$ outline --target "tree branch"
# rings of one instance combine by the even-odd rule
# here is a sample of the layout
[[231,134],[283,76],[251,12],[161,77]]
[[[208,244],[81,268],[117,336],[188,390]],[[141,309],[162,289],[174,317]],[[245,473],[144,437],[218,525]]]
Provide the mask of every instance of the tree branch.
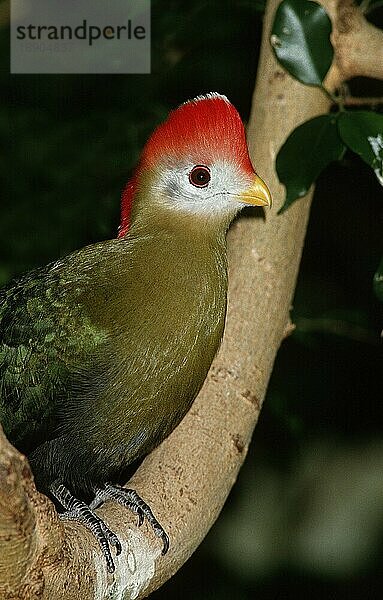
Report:
[[[311,193],[279,217],[274,209],[263,219],[259,215],[239,220],[229,232],[229,301],[226,332],[222,346],[202,390],[189,413],[177,428],[143,463],[130,483],[151,506],[170,536],[171,548],[165,557],[160,556],[161,544],[145,525],[139,531],[128,511],[109,502],[99,512],[122,539],[123,553],[116,559],[117,569],[114,575],[107,574],[103,558],[93,537],[81,525],[59,521],[50,501],[36,491],[25,459],[0,435],[0,597],[5,599],[79,600],[144,597],[172,576],[196,549],[217,517],[234,482],[247,450],[262,405],[276,352],[289,326],[289,310],[294,290],[308,217]],[[317,89],[304,86],[291,79],[276,63],[269,44],[269,31],[279,0],[269,0],[266,11],[259,69],[248,131],[249,146],[256,169],[270,185],[277,209],[283,204],[284,191],[274,172],[274,160],[279,148],[292,129],[302,122],[328,110],[330,101]],[[383,60],[377,59],[382,50],[382,33],[366,23],[358,10],[348,1],[322,0],[332,19],[336,60],[326,84],[333,89],[354,74],[383,77]]]
[[331,39],[335,52],[335,60],[326,82],[328,86],[334,88],[341,82],[357,76],[363,76],[372,78],[383,79],[383,31],[368,22],[360,9],[354,5],[353,0],[320,0],[322,4],[328,13],[333,23],[333,30]]

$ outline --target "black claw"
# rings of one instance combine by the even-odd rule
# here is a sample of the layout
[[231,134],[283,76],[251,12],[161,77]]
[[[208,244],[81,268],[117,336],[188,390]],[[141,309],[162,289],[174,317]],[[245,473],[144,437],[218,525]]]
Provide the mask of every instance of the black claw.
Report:
[[141,527],[144,522],[144,513],[141,511],[139,511],[138,514],[138,527]]
[[164,555],[168,552],[170,543],[169,538],[167,534],[163,529],[162,531],[162,535],[160,536],[163,542],[162,556],[163,555]]
[[166,532],[160,524],[155,518],[153,515],[153,520],[151,523],[155,533],[155,535],[161,539],[163,543],[162,555],[165,555],[169,549],[170,543],[169,538]]
[[105,488],[98,493],[102,496],[104,500],[111,499],[130,509],[138,515],[138,526],[142,525],[145,517],[154,530],[156,536],[162,540],[163,544],[162,555],[167,553],[170,544],[168,535],[155,517],[148,504],[143,501],[136,491],[116,485],[106,484]]
[[115,566],[113,560],[108,560],[106,556],[107,567],[107,571],[112,574],[113,573],[115,572]]
[[108,540],[110,544],[112,544],[115,548],[116,552],[116,556],[120,555],[122,551],[122,545],[116,535],[115,537],[116,539],[112,541],[111,539]]

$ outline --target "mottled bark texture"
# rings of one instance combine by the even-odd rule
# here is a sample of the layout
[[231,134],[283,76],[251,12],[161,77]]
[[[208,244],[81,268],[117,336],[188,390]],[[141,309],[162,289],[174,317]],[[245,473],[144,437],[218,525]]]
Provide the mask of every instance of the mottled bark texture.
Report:
[[[0,440],[0,595],[2,599],[80,600],[144,597],[171,577],[196,549],[216,519],[243,463],[265,394],[276,353],[289,326],[289,315],[309,212],[311,194],[295,204],[284,215],[276,216],[284,195],[274,170],[274,159],[279,148],[293,128],[304,121],[328,110],[330,101],[317,89],[303,86],[289,77],[276,62],[269,46],[270,26],[280,0],[270,0],[267,6],[258,74],[248,132],[249,145],[256,170],[268,182],[274,197],[274,209],[266,214],[241,219],[232,228],[229,235],[230,282],[227,326],[224,341],[203,388],[189,414],[169,438],[144,461],[131,483],[151,506],[170,536],[171,549],[165,557],[160,556],[161,544],[146,525],[138,529],[132,516],[125,509],[110,503],[98,511],[123,540],[123,554],[116,559],[117,570],[114,576],[108,574],[96,542],[81,525],[60,522],[50,501],[36,492],[27,462],[2,436]],[[333,21],[333,41],[337,56],[327,80],[332,89],[355,74],[383,78],[383,34],[370,25],[349,0],[322,0]]]

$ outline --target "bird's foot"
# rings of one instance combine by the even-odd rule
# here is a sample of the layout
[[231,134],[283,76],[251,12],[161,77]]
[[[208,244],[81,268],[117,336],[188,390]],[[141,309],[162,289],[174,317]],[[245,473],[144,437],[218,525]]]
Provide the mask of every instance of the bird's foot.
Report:
[[162,540],[163,544],[162,554],[165,555],[169,547],[169,539],[167,534],[155,517],[149,505],[145,503],[135,490],[112,484],[106,483],[103,488],[95,488],[95,497],[90,505],[90,509],[94,509],[107,500],[113,500],[122,505],[128,508],[138,515],[138,526],[142,525],[145,517],[150,525],[151,525],[156,536]]
[[115,570],[115,566],[111,552],[110,546],[114,546],[116,550],[116,555],[120,554],[122,550],[121,543],[116,535],[99,516],[94,513],[91,507],[84,502],[74,497],[68,489],[62,484],[56,482],[49,487],[51,492],[64,508],[65,512],[59,515],[62,520],[73,520],[81,523],[87,527],[93,534],[99,543],[107,564],[107,569],[112,574]]

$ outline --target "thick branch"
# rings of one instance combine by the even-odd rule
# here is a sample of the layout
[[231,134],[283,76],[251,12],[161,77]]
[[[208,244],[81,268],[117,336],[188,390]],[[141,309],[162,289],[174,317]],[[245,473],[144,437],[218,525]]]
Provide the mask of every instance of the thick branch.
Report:
[[[118,567],[114,577],[107,574],[103,559],[92,536],[80,525],[60,523],[49,501],[34,490],[25,461],[4,439],[0,437],[0,598],[88,600],[94,599],[143,597],[166,581],[187,559],[197,547],[217,517],[232,486],[245,456],[266,390],[274,359],[289,322],[289,310],[294,290],[309,210],[310,194],[279,217],[274,210],[263,217],[242,218],[229,233],[229,255],[230,277],[228,318],[224,341],[203,388],[190,412],[177,429],[144,462],[130,483],[149,503],[170,535],[171,549],[165,557],[160,556],[161,544],[145,526],[138,531],[130,514],[119,506],[108,504],[99,511],[123,541],[123,553],[116,561]],[[279,0],[270,0],[266,12],[261,54],[252,112],[248,128],[249,147],[258,172],[270,185],[277,209],[282,203],[284,194],[274,171],[274,159],[279,148],[292,129],[305,120],[328,110],[328,99],[317,89],[303,86],[289,77],[276,63],[268,41],[271,24]],[[323,0],[333,19],[337,64],[328,78],[333,87],[354,73],[379,76],[377,53],[381,48],[371,51],[371,32],[347,1]],[[365,48],[363,60],[356,69],[356,58],[347,63],[343,48],[355,48],[356,39]],[[347,29],[339,18],[346,6],[354,14]]]

